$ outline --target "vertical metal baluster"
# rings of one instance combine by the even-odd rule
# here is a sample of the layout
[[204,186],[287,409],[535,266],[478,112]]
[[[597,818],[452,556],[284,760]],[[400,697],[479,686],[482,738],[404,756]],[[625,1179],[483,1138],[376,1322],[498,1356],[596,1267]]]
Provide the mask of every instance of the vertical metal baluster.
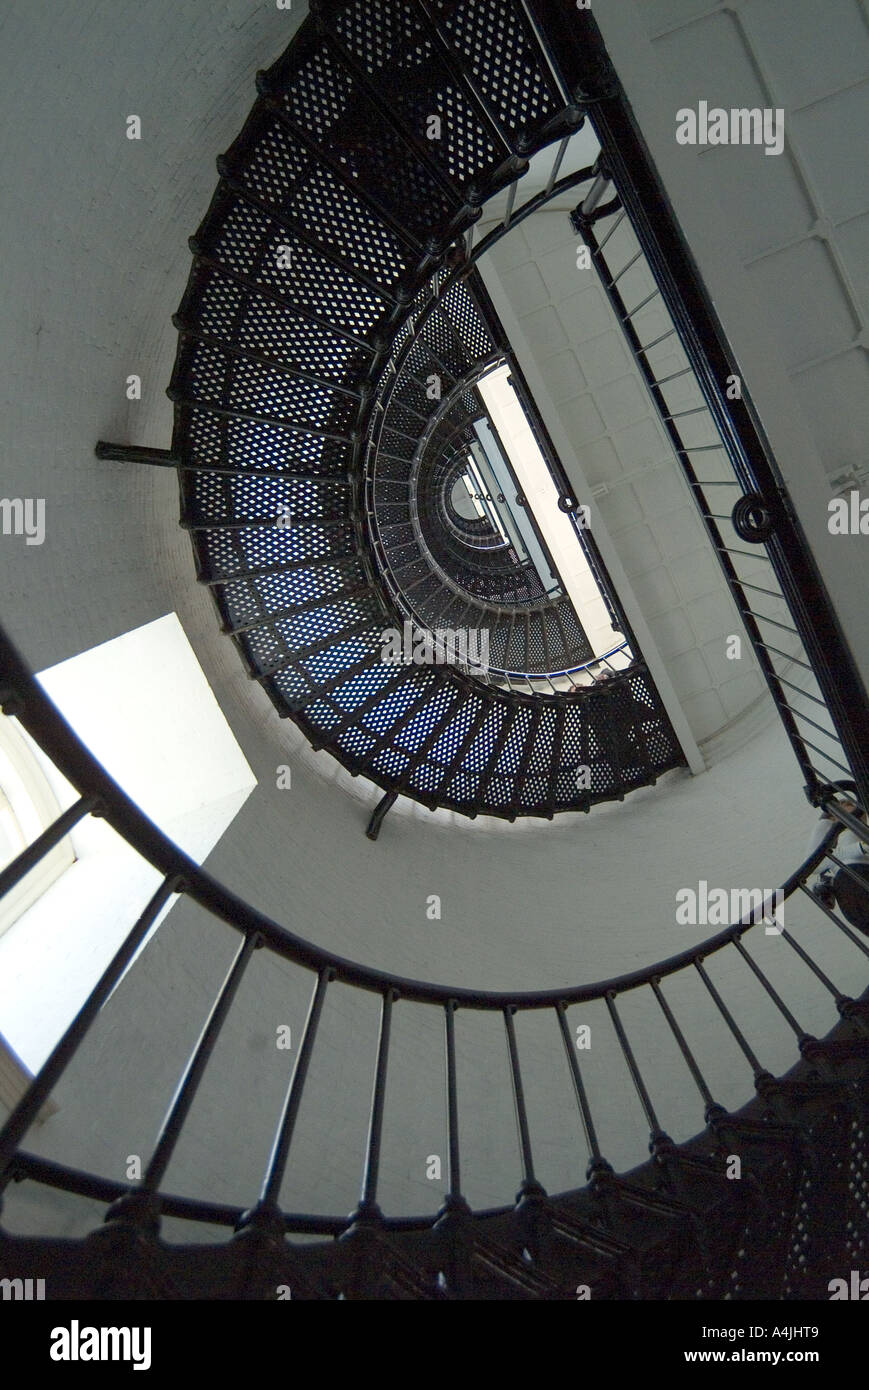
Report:
[[449,1161],[449,1198],[452,1203],[462,1202],[461,1185],[458,1111],[455,1041],[455,1012],[458,1006],[454,1000],[449,1000],[444,1006],[448,1129]]
[[[827,852],[826,858],[837,866],[846,876],[854,881],[862,888],[868,892],[866,881],[862,876],[857,873],[854,866],[843,861],[835,854],[833,850]],[[868,838],[864,827],[861,837],[864,842]]]
[[546,188],[546,194],[549,195],[552,191],[568,144],[571,137],[567,136],[560,141],[554,163],[550,173]]
[[514,1027],[513,1016],[516,1006],[508,1005],[503,1010],[511,1072],[515,1111],[523,1172],[523,1178],[520,1188],[520,1194],[525,1195],[541,1193],[542,1189],[536,1179],[534,1171],[532,1150]]
[[271,1207],[277,1207],[289,1152],[324,1002],[327,985],[334,976],[334,972],[330,967],[320,971],[311,999],[299,1051],[285,1097],[282,1113],[269,1159],[260,1197],[261,1204]]
[[129,934],[114,956],[78,1013],[54,1048],[22,1099],[9,1116],[0,1133],[0,1178],[5,1171],[20,1141],[53,1089],[99,1011],[112,991],[160,912],[173,893],[182,891],[182,880],[167,876],[154,894]]
[[843,995],[822,970],[786,929],[782,929],[781,936],[792,948],[832,995],[838,1005],[849,1001],[847,996]]
[[365,1163],[360,1202],[355,1217],[380,1217],[380,1212],[376,1201],[381,1145],[392,1006],[397,994],[389,988],[383,995],[381,1013],[376,1069],[372,1097]]
[[801,1027],[760,968],[745,949],[740,938],[735,936],[733,943],[754,974],[796,1035],[800,1043],[812,1037],[801,1028]]
[[869,956],[869,947],[854,934],[850,927],[845,925],[833,912],[817,899],[814,894],[801,883],[800,888],[810,899],[814,905],[822,910],[825,914],[848,938],[852,943],[860,949],[863,954]]
[[517,182],[515,181],[509,185],[506,209],[503,221],[503,226],[505,230],[509,228],[515,200]]
[[56,818],[39,836],[35,841],[20,852],[0,873],[0,899],[12,889],[73,829],[75,825],[99,805],[98,798],[90,796],[81,798]]
[[612,181],[606,172],[598,172],[590,188],[583,201],[581,208],[582,215],[587,218],[592,216],[598,207],[602,204],[607,188]]
[[769,1076],[768,1072],[760,1063],[717,991],[702,964],[703,956],[697,956],[693,963],[718,1009],[751,1067],[756,1083],[759,1078]]
[[660,1126],[655,1111],[621,1021],[615,1006],[615,992],[610,989],[605,996],[605,1001],[633,1082],[649,1124],[650,1134],[653,1147],[663,1140],[667,1140],[667,1136]]
[[715,1101],[665,997],[660,989],[660,977],[654,977],[650,983],[655,995],[679,1047],[688,1068],[703,1099],[705,1106],[705,1117],[708,1121],[710,1115],[723,1113],[724,1108]]
[[138,1191],[151,1194],[156,1192],[169,1164],[176,1144],[194,1099],[203,1074],[253,951],[261,939],[256,933],[249,933],[243,940],[177,1087],[163,1122],[157,1142]]
[[570,1069],[590,1159],[586,1174],[589,1180],[596,1174],[604,1172],[612,1172],[612,1168],[608,1161],[603,1158],[599,1146],[594,1123],[579,1065],[567,1022],[567,1004],[562,1001],[556,1007],[556,1013]]

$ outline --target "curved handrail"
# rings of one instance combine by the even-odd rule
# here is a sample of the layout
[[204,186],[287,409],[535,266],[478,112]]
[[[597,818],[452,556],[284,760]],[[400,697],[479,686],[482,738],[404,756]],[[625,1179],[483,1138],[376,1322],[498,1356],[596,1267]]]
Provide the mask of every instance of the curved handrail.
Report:
[[[352,961],[301,938],[237,896],[207,872],[173,842],[146,816],[93,756],[36,681],[8,637],[0,629],[0,666],[3,672],[2,711],[18,719],[80,795],[97,800],[97,811],[137,852],[201,906],[243,934],[256,934],[276,953],[311,970],[382,995],[390,992],[401,998],[429,1004],[448,1004],[486,1010],[550,1008],[614,996],[671,974],[714,953],[743,935],[764,913],[767,902],[749,914],[750,920],[737,923],[669,958],[622,975],[584,985],[538,991],[483,991],[410,979]],[[825,857],[834,837],[847,822],[860,829],[854,818],[838,812],[842,825],[835,825],[822,843],[786,881],[780,891],[786,899]]]
[[[826,1047],[802,1031],[739,940],[765,914],[766,900],[739,922],[664,961],[586,986],[533,992],[477,991],[409,980],[347,960],[299,938],[233,894],[174,845],[132,801],[91,754],[29,672],[17,650],[0,629],[0,704],[6,714],[17,717],[82,797],[73,810],[102,816],[134,849],[165,875],[163,886],[151,901],[150,908],[181,891],[246,938],[164,1123],[145,1176],[135,1188],[22,1150],[19,1144],[106,994],[120,959],[148,923],[148,908],[84,1007],[0,1131],[0,1179],[28,1180],[110,1203],[105,1219],[131,1221],[133,1230],[157,1229],[161,1215],[243,1230],[250,1223],[263,1222],[283,1235],[346,1235],[360,1218],[394,1232],[430,1231],[444,1211],[472,1212],[460,1193],[453,1012],[460,1007],[502,1012],[506,1028],[517,1111],[523,1177],[519,1195],[545,1196],[535,1177],[512,1018],[515,1011],[554,1008],[571,1064],[578,1105],[589,1150],[588,1180],[613,1172],[600,1150],[577,1061],[571,1050],[566,1013],[569,1004],[604,998],[635,1088],[649,1120],[651,1152],[668,1152],[673,1144],[657,1120],[614,1002],[617,996],[646,984],[653,990],[704,1099],[706,1124],[730,1122],[709,1091],[660,989],[661,980],[692,964],[700,971],[718,1009],[736,1035],[754,1071],[755,1089],[763,1096],[777,1094],[781,1085],[755,1060],[703,970],[703,960],[734,943],[798,1035],[799,1050],[809,1062]],[[316,973],[317,981],[304,1036],[258,1203],[249,1210],[164,1191],[161,1181],[212,1043],[206,1038],[233,993],[231,983],[257,943]],[[294,1121],[326,985],[333,978],[381,996],[381,1026],[361,1203],[351,1217],[284,1211],[277,1203]],[[379,1149],[392,1003],[398,999],[443,1006],[445,1016],[448,1098],[450,1191],[440,1215],[384,1218],[376,1201]],[[829,794],[834,822],[818,846],[785,881],[780,896],[788,898],[826,858],[843,825],[863,829],[855,819],[840,810]],[[787,931],[782,934],[831,991],[841,1016],[859,1018],[862,1005],[839,992]],[[508,1214],[511,1206],[474,1212],[476,1220]]]

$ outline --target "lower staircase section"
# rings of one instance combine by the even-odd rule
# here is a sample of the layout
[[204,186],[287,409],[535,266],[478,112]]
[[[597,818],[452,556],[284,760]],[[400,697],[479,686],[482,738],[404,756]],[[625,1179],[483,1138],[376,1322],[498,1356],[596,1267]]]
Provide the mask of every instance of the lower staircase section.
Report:
[[[618,1177],[601,1160],[587,1188],[550,1198],[538,1186],[525,1183],[514,1209],[473,1215],[460,1199],[448,1200],[434,1223],[386,1222],[377,1212],[328,1223],[316,1243],[305,1243],[304,1219],[215,1208],[207,1215],[237,1230],[223,1245],[169,1245],[157,1235],[157,1206],[120,1200],[102,1227],[83,1239],[30,1239],[0,1234],[0,1277],[45,1279],[49,1299],[222,1300],[703,1300],[825,1300],[869,1265],[869,1006],[865,996],[853,1013],[784,1078],[759,1084],[760,1095],[737,1114],[711,1114],[705,1133],[678,1148],[661,1133],[652,1141],[653,1157],[640,1168]],[[125,1190],[20,1153],[13,1173],[109,1200]],[[184,1215],[184,1201],[167,1199],[163,1210]]]

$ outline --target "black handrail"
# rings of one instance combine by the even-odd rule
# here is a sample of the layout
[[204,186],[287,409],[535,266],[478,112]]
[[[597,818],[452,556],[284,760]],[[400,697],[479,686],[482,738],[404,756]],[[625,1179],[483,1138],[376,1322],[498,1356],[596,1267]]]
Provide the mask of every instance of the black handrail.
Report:
[[[229,925],[246,934],[258,933],[264,943],[283,957],[318,973],[329,969],[335,979],[382,995],[388,989],[402,999],[442,1005],[452,1001],[465,1007],[501,1011],[505,1008],[538,1009],[599,999],[611,992],[619,993],[646,984],[653,974],[662,978],[693,962],[698,953],[708,957],[754,925],[753,921],[727,928],[702,942],[652,966],[591,984],[538,991],[485,991],[406,978],[348,960],[301,938],[242,900],[215,879],[161,832],[96,760],[38,684],[9,638],[0,630],[0,668],[3,672],[0,703],[5,714],[16,717],[74,788],[100,809],[101,818],[181,892]],[[822,847],[785,881],[781,891],[789,895],[807,873],[811,873],[825,856]],[[835,808],[840,823],[865,834],[858,821]]]
[[[724,930],[661,962],[596,983],[538,991],[480,991],[407,979],[346,960],[296,936],[234,895],[175,846],[136,806],[83,745],[32,676],[10,641],[0,632],[0,703],[5,714],[16,717],[82,797],[73,810],[84,807],[100,815],[144,858],[162,873],[164,880],[0,1133],[0,1184],[14,1174],[115,1202],[108,1213],[153,1223],[162,1212],[222,1224],[242,1221],[236,1211],[213,1203],[176,1198],[158,1189],[253,948],[260,944],[316,974],[317,983],[276,1135],[257,1212],[273,1211],[285,1230],[337,1234],[348,1225],[335,1217],[283,1215],[276,1205],[327,984],[332,979],[379,994],[382,1012],[361,1203],[353,1219],[382,1222],[376,1195],[392,1002],[400,999],[445,1008],[452,1201],[460,1200],[453,1012],[459,1008],[500,1012],[504,1016],[519,1129],[524,1195],[543,1193],[535,1178],[513,1015],[525,1010],[552,1009],[567,1045],[565,1010],[572,1004],[604,999],[638,1094],[651,1120],[652,1146],[670,1143],[654,1114],[640,1066],[614,1004],[617,996],[650,985],[710,1114],[719,1111],[660,986],[663,980],[687,968],[697,968],[718,1010],[749,1059],[759,1088],[769,1081],[704,970],[703,961],[732,944],[798,1036],[801,1052],[815,1046],[741,941],[770,909],[767,900]],[[178,1084],[142,1181],[135,1191],[20,1152],[19,1144],[68,1064],[91,1024],[159,914],[174,894],[184,894],[239,932],[244,939]],[[864,834],[866,829],[827,795],[833,822],[822,843],[784,883],[775,906],[798,890],[826,857],[838,863],[831,849],[843,826]],[[599,1151],[578,1060],[567,1047],[581,1119],[590,1144],[590,1174],[608,1166]],[[842,993],[787,931],[784,938],[827,989],[842,1017],[858,1017],[862,1006]],[[822,911],[869,958],[869,949],[827,906]],[[391,1229],[424,1229],[425,1218],[390,1222]],[[32,848],[19,858],[32,868]]]
[[[587,110],[601,147],[601,167],[615,186],[685,350],[743,492],[772,524],[765,546],[846,755],[846,760],[864,806],[869,802],[869,749],[864,732],[869,724],[869,698],[812,553],[745,382],[739,399],[728,399],[726,382],[739,372],[722,327],[653,164],[624,91],[612,67],[598,26],[590,11],[575,12],[567,0],[554,0],[549,20],[553,58],[570,90],[577,90],[591,74],[596,78],[595,102]],[[808,781],[807,794],[816,805],[828,783],[798,748],[801,741],[785,704],[771,681],[770,688]],[[588,214],[577,213],[576,228],[586,236],[595,221],[615,210],[615,201]],[[765,676],[770,683],[769,664],[763,656],[764,644],[747,624]],[[694,482],[685,452],[679,457],[690,483]],[[717,548],[729,580],[725,547]],[[549,8],[534,0],[534,9]]]

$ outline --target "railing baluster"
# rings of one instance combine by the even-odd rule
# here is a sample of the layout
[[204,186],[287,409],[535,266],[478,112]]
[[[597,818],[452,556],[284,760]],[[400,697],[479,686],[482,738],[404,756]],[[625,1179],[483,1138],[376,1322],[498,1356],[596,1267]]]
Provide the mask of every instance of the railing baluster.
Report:
[[589,219],[602,204],[606,190],[610,185],[611,181],[607,172],[597,171],[591,186],[581,205],[582,215]]
[[809,671],[814,675],[812,668],[809,664],[790,653],[785,652],[765,642],[756,642],[756,645],[761,647],[768,651],[776,654],[788,661],[800,666]]
[[[698,414],[705,414],[711,417],[711,413],[706,405],[704,405],[679,411],[667,413],[662,413],[661,418],[665,422]],[[731,520],[730,516],[726,516],[718,519]]]
[[863,954],[869,957],[869,946],[858,938],[848,925],[847,927],[844,922],[824,904],[804,885],[800,884],[800,888],[816,907],[820,908],[825,914]]
[[801,735],[801,740],[805,747],[810,748],[817,753],[829,763],[850,777],[852,774],[852,769],[831,756],[830,753],[818,747],[808,740],[805,736]]
[[800,1026],[793,1015],[781,999],[779,995],[760,968],[747,952],[739,937],[735,937],[733,943],[734,945],[764,988],[800,1041],[809,1036]]
[[457,1008],[455,1001],[450,1000],[444,1005],[448,1135],[449,1159],[449,1197],[455,1201],[461,1200],[461,1182],[457,1082],[455,1039],[455,1012]]
[[[743,589],[750,589],[774,598],[780,601],[787,602],[780,590],[778,592],[769,590],[744,580],[740,580],[740,584]],[[763,615],[755,614],[756,618]]]
[[55,1046],[20,1102],[12,1112],[0,1132],[0,1178],[5,1173],[18,1144],[51,1093],[94,1019],[119,980],[162,909],[173,893],[183,891],[181,879],[167,876],[152,897],[125,940],[113,957],[76,1016]]
[[261,1193],[261,1203],[270,1207],[277,1207],[287,1161],[324,1002],[327,985],[335,973],[328,967],[319,973],[309,1007],[299,1051],[285,1097],[282,1113],[269,1159]]
[[[649,385],[659,388],[665,384],[686,375],[691,374],[692,368],[689,366],[669,374],[662,378],[658,378],[651,381]],[[740,486],[734,479],[723,485],[732,486]]]
[[547,196],[551,193],[553,188],[568,144],[571,137],[567,136],[560,141],[553,166],[546,187]]
[[13,889],[85,816],[93,812],[99,806],[98,797],[82,797],[60,815],[0,873],[0,898]]
[[[640,344],[637,349],[639,353],[645,354],[653,348],[676,334],[677,329],[673,328],[660,335],[649,343],[644,345]],[[708,450],[715,449],[723,449],[725,445],[713,445],[711,446],[697,446],[697,449],[683,450],[681,452],[694,452],[700,449]]]
[[[827,708],[826,703],[821,699],[802,689],[779,674],[775,673],[776,679],[780,685],[784,685],[793,690],[803,697],[813,702],[826,710]],[[794,710],[795,715],[798,712]]]
[[847,998],[831,981],[828,977],[786,929],[782,929],[781,936],[795,951],[813,973],[833,996],[838,1004]]
[[539,1191],[539,1185],[534,1174],[533,1156],[514,1027],[513,1016],[516,1009],[512,1006],[506,1006],[503,1011],[511,1073],[515,1113],[517,1125],[523,1174],[520,1190],[523,1194],[532,1191]]
[[651,1138],[653,1142],[667,1137],[659,1124],[654,1107],[646,1087],[615,1005],[615,993],[611,989],[604,996],[607,1007],[633,1082],[649,1124]]
[[379,1216],[379,1209],[376,1202],[381,1146],[392,1005],[397,994],[389,988],[382,996],[382,1003],[376,1067],[372,1096],[364,1172],[359,1206],[357,1216]]
[[556,1014],[570,1070],[579,1109],[580,1117],[590,1157],[586,1176],[590,1178],[594,1173],[611,1170],[611,1166],[603,1157],[599,1147],[596,1131],[584,1083],[567,1022],[567,1004],[561,1001],[556,1007]]
[[261,940],[255,932],[244,937],[222,987],[177,1087],[163,1122],[156,1145],[141,1182],[140,1191],[150,1193],[156,1192],[169,1164],[176,1144],[198,1089],[200,1082],[253,951]]
[[697,957],[693,962],[708,991],[752,1069],[755,1080],[767,1074],[765,1069],[760,1063],[708,975],[702,964],[703,957]]
[[625,321],[632,319],[636,314],[656,297],[660,294],[660,290],[656,288],[637,305],[623,316]]
[[[610,286],[614,286],[641,257],[642,251],[639,249],[613,278],[610,282]],[[672,378],[665,378],[666,381]]]
[[502,226],[506,229],[509,228],[510,222],[512,215],[515,199],[517,184],[516,180],[509,185],[506,208]]
[[600,256],[611,237],[621,224],[627,214],[623,207],[619,212],[615,222],[593,252],[596,257]]
[[756,610],[750,610],[757,621],[761,622],[765,622],[798,637],[800,636],[796,628],[791,625],[784,624],[761,613]]
[[652,989],[678,1045],[687,1066],[704,1101],[707,1116],[711,1110],[719,1110],[720,1108],[712,1095],[668,1002],[661,991],[659,978],[654,976],[650,982]]
[[836,733],[823,727],[802,712],[796,709],[786,701],[782,701],[794,717],[809,723],[814,728],[837,743],[841,749],[841,741]]

